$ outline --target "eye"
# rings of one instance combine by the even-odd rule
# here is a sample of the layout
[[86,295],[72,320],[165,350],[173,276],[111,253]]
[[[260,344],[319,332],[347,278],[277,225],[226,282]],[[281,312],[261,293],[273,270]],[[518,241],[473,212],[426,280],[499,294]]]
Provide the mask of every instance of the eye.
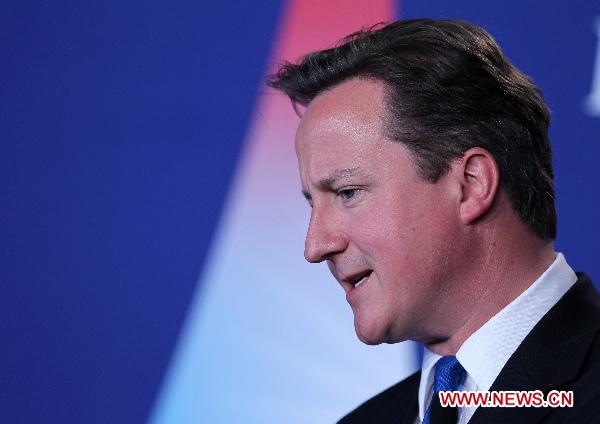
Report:
[[337,195],[344,201],[348,201],[352,200],[358,196],[361,190],[357,188],[346,188],[337,191]]
[[338,195],[344,199],[345,200],[349,200],[353,198],[356,194],[357,189],[344,189],[339,191],[338,190]]

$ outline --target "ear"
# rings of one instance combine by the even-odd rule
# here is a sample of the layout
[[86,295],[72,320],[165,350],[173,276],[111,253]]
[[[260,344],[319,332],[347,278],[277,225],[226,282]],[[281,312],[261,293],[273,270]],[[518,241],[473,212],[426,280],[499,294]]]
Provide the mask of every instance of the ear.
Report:
[[500,180],[500,175],[498,166],[493,156],[485,149],[479,147],[475,147],[466,151],[460,161],[456,162],[458,174],[461,181],[462,196],[460,207],[460,217],[463,223],[470,224],[482,216],[492,207],[498,191]]

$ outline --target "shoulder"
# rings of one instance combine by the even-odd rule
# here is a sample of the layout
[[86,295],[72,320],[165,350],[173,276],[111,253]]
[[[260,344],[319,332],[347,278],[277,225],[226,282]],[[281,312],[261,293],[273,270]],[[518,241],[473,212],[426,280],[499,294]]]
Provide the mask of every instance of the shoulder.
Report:
[[384,423],[397,421],[399,417],[408,416],[416,417],[418,406],[417,399],[421,373],[419,371],[368,400],[340,420],[338,424]]
[[600,337],[597,337],[591,354],[582,368],[580,374],[575,380],[564,386],[556,389],[572,392],[573,406],[569,408],[555,408],[551,413],[547,421],[550,423],[575,422],[597,422],[600,415],[600,389],[598,383],[600,380],[600,356],[599,352],[600,342]]

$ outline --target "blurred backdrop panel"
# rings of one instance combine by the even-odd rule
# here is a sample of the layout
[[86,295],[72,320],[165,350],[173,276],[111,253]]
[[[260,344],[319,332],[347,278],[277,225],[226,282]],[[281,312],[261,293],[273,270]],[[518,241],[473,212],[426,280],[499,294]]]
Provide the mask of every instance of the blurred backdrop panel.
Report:
[[0,421],[10,423],[328,423],[413,370],[418,356],[413,345],[365,347],[354,336],[351,313],[339,288],[324,266],[307,265],[302,260],[303,239],[310,212],[301,196],[293,149],[294,131],[298,121],[285,97],[264,88],[263,78],[280,60],[294,60],[307,51],[334,45],[339,38],[362,27],[401,16],[459,18],[479,23],[493,34],[512,61],[541,87],[554,116],[552,126],[559,220],[558,247],[576,270],[587,271],[598,284],[600,271],[593,243],[600,238],[597,159],[600,155],[600,3],[587,0],[561,1],[479,2],[472,0],[382,0],[353,2],[305,0],[238,2],[172,1],[123,2],[27,1],[0,2],[0,336]]
[[127,1],[0,1],[0,176],[1,274],[0,423],[138,423],[146,421],[166,370],[204,262],[251,117],[282,6],[279,1],[227,2],[192,0],[131,2]]
[[[157,424],[186,422],[229,423],[332,423],[372,394],[411,373],[416,367],[415,349],[408,343],[371,349],[358,341],[354,333],[351,312],[341,288],[328,274],[327,267],[310,265],[303,260],[302,247],[310,210],[300,191],[293,141],[298,120],[288,99],[279,93],[265,89],[258,98],[239,167],[205,268],[152,421]],[[349,7],[346,1],[295,0],[287,3],[275,38],[271,63],[297,59],[303,53],[333,45],[339,38],[364,26],[392,19],[392,4],[387,0],[371,1]]]

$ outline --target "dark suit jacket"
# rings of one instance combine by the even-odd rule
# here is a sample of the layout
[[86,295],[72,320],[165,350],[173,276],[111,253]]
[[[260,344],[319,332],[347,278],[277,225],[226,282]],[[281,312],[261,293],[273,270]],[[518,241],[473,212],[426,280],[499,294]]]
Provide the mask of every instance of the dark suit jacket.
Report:
[[[578,280],[572,287],[533,329],[510,358],[491,387],[491,391],[508,390],[540,390],[545,393],[551,390],[572,390],[574,394],[574,408],[478,408],[469,422],[473,424],[486,423],[600,423],[600,296],[589,278],[584,274],[578,272]],[[414,424],[418,410],[418,390],[421,372],[418,372],[369,400],[340,420],[338,424],[358,424],[375,423]]]

